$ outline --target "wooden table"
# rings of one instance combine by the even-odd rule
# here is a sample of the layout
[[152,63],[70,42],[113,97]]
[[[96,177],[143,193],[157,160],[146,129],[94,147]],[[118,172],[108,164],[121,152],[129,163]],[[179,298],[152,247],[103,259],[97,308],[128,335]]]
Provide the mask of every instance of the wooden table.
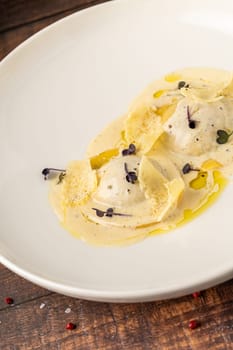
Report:
[[[17,276],[4,267],[0,265],[0,350],[29,350],[46,349],[51,350],[122,349],[184,350],[233,349],[233,280],[203,292],[200,297],[187,296],[179,299],[156,302],[132,304],[114,304],[90,302],[74,299],[57,294],[36,286]],[[87,6],[103,2],[104,1],[82,0],[0,0],[0,60],[9,53],[14,47],[42,28],[63,17]],[[201,325],[196,329],[190,330],[188,326],[191,319],[197,319]],[[77,325],[75,330],[66,330],[66,325],[69,321]],[[7,305],[4,297],[12,297],[15,305]]]

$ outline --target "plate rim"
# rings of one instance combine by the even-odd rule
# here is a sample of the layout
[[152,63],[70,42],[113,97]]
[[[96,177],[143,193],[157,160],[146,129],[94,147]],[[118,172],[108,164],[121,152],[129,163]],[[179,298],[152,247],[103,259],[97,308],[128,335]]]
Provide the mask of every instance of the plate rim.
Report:
[[[188,285],[170,288],[161,289],[160,290],[151,288],[139,290],[139,288],[136,292],[130,291],[115,291],[90,288],[75,287],[45,278],[40,276],[38,273],[29,271],[22,267],[16,265],[13,260],[6,257],[0,252],[0,263],[18,275],[44,288],[66,295],[82,299],[106,302],[135,302],[161,300],[179,297],[189,294],[198,290],[202,290],[212,287],[217,284],[230,280],[233,276],[233,266],[227,266],[224,271],[217,271],[207,278],[203,277],[199,282]],[[56,21],[38,31],[21,43],[4,57],[0,62],[0,71],[9,60],[30,44],[32,42],[45,33],[52,30],[72,17],[78,17],[86,14],[84,12],[93,11],[98,7],[114,6],[123,1],[121,0],[111,0],[79,10]],[[131,0],[124,0],[124,1],[129,3]]]
[[201,291],[212,287],[216,285],[230,280],[233,276],[233,268],[229,267],[219,276],[215,273],[207,279],[205,278],[199,279],[199,282],[184,286],[180,285],[178,289],[176,285],[172,288],[164,290],[162,289],[147,289],[137,290],[136,292],[128,291],[116,291],[106,290],[91,289],[71,286],[42,277],[37,273],[33,273],[25,269],[14,264],[12,260],[4,257],[0,254],[0,263],[18,275],[35,284],[44,288],[64,295],[82,299],[103,302],[125,303],[126,302],[148,302],[158,300],[163,300],[177,298],[191,294],[197,291]]

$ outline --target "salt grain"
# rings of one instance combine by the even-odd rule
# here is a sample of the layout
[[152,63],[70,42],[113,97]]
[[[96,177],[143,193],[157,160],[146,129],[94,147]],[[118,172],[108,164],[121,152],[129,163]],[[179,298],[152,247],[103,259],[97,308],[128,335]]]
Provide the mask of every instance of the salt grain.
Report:
[[65,311],[66,315],[67,314],[71,312],[71,308],[67,308]]

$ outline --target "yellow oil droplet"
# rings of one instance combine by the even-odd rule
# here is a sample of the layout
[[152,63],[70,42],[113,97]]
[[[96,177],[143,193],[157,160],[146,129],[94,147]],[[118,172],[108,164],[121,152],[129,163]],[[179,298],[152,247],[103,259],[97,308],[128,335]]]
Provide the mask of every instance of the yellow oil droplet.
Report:
[[153,95],[154,98],[158,98],[162,96],[166,91],[167,90],[158,90],[160,91],[156,91]]
[[207,170],[211,170],[222,167],[222,164],[219,162],[213,159],[209,159],[207,160],[201,165],[201,169],[206,171]]
[[214,184],[214,188],[217,184],[217,191],[213,191],[208,197],[206,201],[203,204],[203,205],[196,210],[185,210],[184,213],[184,217],[180,223],[177,225],[180,226],[195,218],[201,214],[206,210],[214,203],[225,188],[228,182],[228,180],[218,171],[214,171],[213,174]]
[[[225,188],[228,183],[228,180],[222,175],[220,171],[214,171],[213,174],[214,183],[213,188],[216,188],[216,184],[217,186],[217,190],[214,190],[208,197],[208,195],[203,199],[203,203],[198,209],[194,210],[187,209],[184,211],[183,218],[176,226],[177,227],[178,227],[182,226],[200,215],[212,205],[218,198]],[[165,230],[159,229],[151,231],[150,235],[165,233],[169,231],[174,230],[172,229]]]
[[205,187],[206,187],[208,175],[209,174],[205,171],[200,171],[195,179],[192,180],[189,184],[191,188],[195,190],[199,190]]
[[119,154],[119,150],[117,149],[109,149],[111,150],[107,150],[103,152],[102,152],[99,154],[90,158],[90,162],[92,169],[98,169],[108,162],[110,161],[110,159]]
[[172,73],[170,74],[169,74],[164,77],[165,81],[170,82],[175,82],[179,80],[181,80],[181,78],[182,78],[180,74]]

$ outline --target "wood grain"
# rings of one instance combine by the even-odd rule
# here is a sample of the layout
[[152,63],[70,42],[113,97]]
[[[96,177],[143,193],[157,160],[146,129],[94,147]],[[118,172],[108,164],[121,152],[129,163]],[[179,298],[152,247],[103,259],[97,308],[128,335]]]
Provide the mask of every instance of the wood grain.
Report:
[[31,283],[13,273],[0,264],[0,297],[1,295],[0,302],[0,312],[8,307],[7,306],[4,301],[4,296],[6,297],[10,295],[13,296],[16,306],[29,300],[29,293],[30,295],[30,300],[32,300],[52,293]]
[[[67,10],[59,13],[54,9],[55,5],[51,8],[50,14],[52,13],[56,13],[58,14],[47,16],[42,19],[44,8],[41,14],[39,4],[36,5],[37,1],[29,1],[29,4],[34,3],[35,8],[39,13],[38,17],[41,18],[36,21],[28,20],[22,25],[15,28],[14,30],[10,29],[18,18],[17,16],[14,16],[13,12],[9,15],[8,30],[0,31],[0,60],[2,59],[12,50],[35,33],[60,19],[88,6],[93,5],[99,4],[110,0],[84,0],[80,1],[76,0],[77,1],[70,1],[71,4],[76,3],[77,7],[68,6],[69,1],[65,1]],[[23,2],[25,8],[26,0],[10,0],[9,2],[13,8],[18,6],[22,6]],[[46,4],[53,3],[62,3],[64,2],[55,0],[51,1],[44,0],[46,1],[39,0],[37,3],[45,2]],[[1,27],[1,23],[4,23],[5,19],[2,13],[0,7],[0,29]],[[30,14],[29,9],[27,9],[25,16]],[[6,6],[5,12],[9,12],[8,6]],[[8,4],[7,0],[3,0],[6,4]],[[0,6],[1,8],[1,1]],[[33,11],[36,12],[36,10]]]
[[[14,274],[0,264],[0,350],[103,350],[142,349],[155,350],[233,350],[233,280],[203,292],[201,297],[197,299],[188,296],[174,300],[147,303],[129,304],[114,304],[90,302],[62,296],[39,287]],[[20,43],[39,30],[59,19],[85,6],[104,1],[78,0],[8,0],[0,0],[0,60]],[[201,322],[200,328],[191,331],[188,327],[188,321],[195,318]],[[73,322],[78,325],[74,331],[65,330],[66,322]],[[6,305],[4,301],[6,296],[11,296],[14,300],[14,306]],[[69,308],[71,309],[70,313],[64,312]]]
[[[1,350],[28,350],[43,349],[76,350],[97,349],[116,350],[120,349],[183,350],[193,349],[202,350],[208,349],[215,350],[231,350],[233,342],[233,280],[221,285],[203,292],[201,297],[197,299],[188,296],[174,300],[169,300],[157,302],[130,304],[118,304],[90,302],[71,298],[49,292],[30,283],[10,272],[1,265],[0,272],[1,289],[0,294],[0,328]],[[189,330],[188,325],[190,319],[198,319],[202,325],[195,330]],[[4,305],[4,298],[7,294],[15,299],[15,306]],[[68,321],[77,324],[77,328],[73,331],[66,331],[65,326]],[[67,308],[71,309],[70,313],[64,312]],[[44,304],[43,309],[39,307]]]
[[8,30],[4,32],[0,33],[0,60],[2,59],[11,51],[21,43],[27,39],[35,33],[51,24],[67,15],[68,15],[76,11],[77,10],[69,10],[65,12],[45,19],[38,20],[38,21],[23,25],[13,30]]
[[102,3],[109,0],[48,0],[32,0],[28,1],[22,0],[0,0],[0,32],[10,29],[42,19],[44,19],[56,15],[62,14],[68,10],[73,12],[95,4]]

